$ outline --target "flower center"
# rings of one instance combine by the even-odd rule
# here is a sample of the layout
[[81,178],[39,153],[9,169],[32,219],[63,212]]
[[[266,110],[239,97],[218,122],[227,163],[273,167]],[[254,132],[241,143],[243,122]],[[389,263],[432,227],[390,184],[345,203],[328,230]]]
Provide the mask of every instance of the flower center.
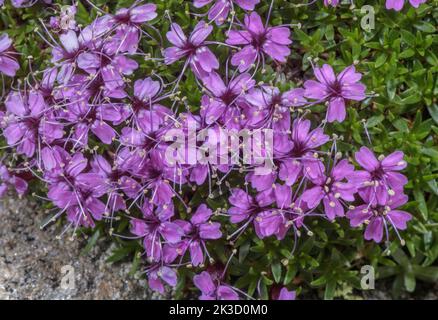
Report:
[[252,46],[258,50],[260,50],[265,43],[266,41],[266,32],[263,32],[259,34],[251,33],[252,35],[252,40],[251,42]]

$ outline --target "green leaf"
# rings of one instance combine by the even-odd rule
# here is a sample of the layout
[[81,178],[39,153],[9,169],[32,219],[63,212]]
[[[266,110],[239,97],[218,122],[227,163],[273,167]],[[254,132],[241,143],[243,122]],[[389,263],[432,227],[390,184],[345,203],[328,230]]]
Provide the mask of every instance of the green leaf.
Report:
[[432,158],[434,158],[437,162],[438,160],[438,149],[432,148],[423,148],[422,150],[421,148],[421,153],[431,157]]
[[125,258],[131,253],[134,251],[134,247],[128,247],[121,247],[113,251],[111,256],[106,259],[106,262],[111,263],[117,262],[124,259]]
[[330,279],[332,280],[328,281],[325,289],[324,296],[324,300],[331,300],[334,298],[336,286],[336,282],[334,279]]
[[374,67],[377,68],[381,67],[386,61],[388,57],[387,54],[383,53],[379,55],[376,60]]
[[129,273],[130,276],[134,276],[137,271],[138,271],[141,264],[141,251],[136,251],[134,255],[134,257]]
[[414,266],[413,267],[413,272],[417,278],[421,279],[420,280],[434,283],[434,282],[438,281],[438,267],[434,266],[426,267],[416,265]]
[[419,30],[423,32],[429,33],[433,33],[436,32],[436,27],[433,25],[425,21],[421,21],[421,22],[414,24],[414,27]]
[[380,123],[384,120],[384,116],[382,115],[377,115],[379,116],[374,116],[368,119],[368,120],[366,124],[367,128],[371,128],[374,127]]
[[288,285],[295,277],[297,273],[297,268],[294,266],[289,266],[287,270],[286,274],[284,278],[283,284],[286,285]]
[[427,220],[427,218],[429,214],[427,207],[426,200],[424,197],[424,195],[423,191],[418,188],[415,188],[414,191],[414,197],[418,204],[418,209],[420,212],[424,220]]
[[239,251],[239,263],[243,263],[249,252],[250,247],[251,243],[249,242],[247,242],[240,246]]
[[410,58],[415,55],[415,50],[414,50],[410,48],[409,48],[405,50],[400,53],[398,57],[401,59],[405,59]]
[[406,30],[401,29],[403,30],[399,31],[401,32],[401,37],[403,41],[407,44],[412,47],[415,47],[416,45],[416,38],[413,34]]
[[100,236],[100,231],[101,230],[97,229],[96,230],[93,234],[88,240],[87,244],[81,252],[81,255],[85,255],[89,253],[90,251],[95,245]]
[[278,283],[280,282],[281,278],[282,270],[281,263],[277,262],[275,263],[273,263],[271,267],[272,273],[274,277],[275,282]]
[[321,286],[327,283],[327,279],[325,275],[322,275],[321,277],[311,282],[311,285],[316,287]]
[[414,273],[412,270],[408,270],[410,271],[405,272],[404,277],[404,284],[408,292],[413,292],[415,289],[416,285],[416,281]]
[[421,96],[417,91],[416,93],[408,95],[406,98],[402,99],[401,104],[413,104],[417,103],[421,100]]

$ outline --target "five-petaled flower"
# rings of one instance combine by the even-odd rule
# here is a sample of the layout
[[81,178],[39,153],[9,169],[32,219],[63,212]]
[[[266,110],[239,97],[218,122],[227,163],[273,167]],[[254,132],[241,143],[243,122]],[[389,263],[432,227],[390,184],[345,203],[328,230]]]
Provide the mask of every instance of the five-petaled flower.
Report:
[[260,16],[257,13],[253,12],[245,16],[243,30],[230,30],[227,35],[226,43],[230,45],[243,45],[242,49],[233,55],[231,61],[232,65],[238,67],[240,72],[245,72],[255,63],[264,62],[264,55],[267,55],[277,62],[281,63],[285,63],[291,51],[288,46],[293,42],[290,39],[290,31],[288,27],[278,26],[280,27],[269,27],[264,25]]
[[305,91],[305,96],[312,99],[316,99],[320,102],[328,101],[328,106],[327,115],[326,117],[328,122],[332,122],[336,121],[341,122],[346,118],[346,102],[349,100],[360,101],[366,98],[365,92],[366,88],[365,85],[359,82],[362,77],[362,75],[356,71],[354,66],[350,66],[344,69],[341,73],[336,76],[331,66],[325,63],[321,68],[317,67],[314,68],[314,74],[318,81],[312,80],[308,80],[304,83]]
[[352,209],[347,212],[347,217],[350,221],[351,227],[356,227],[364,224],[366,225],[364,237],[367,240],[373,240],[376,242],[380,242],[383,237],[383,230],[385,229],[388,241],[388,227],[391,225],[400,239],[402,244],[404,244],[404,242],[401,238],[397,230],[405,230],[407,227],[407,222],[411,220],[412,216],[408,213],[402,210],[398,210],[397,208],[403,205],[408,201],[408,197],[401,193],[396,193],[395,195],[387,199],[386,203],[380,204],[366,204],[360,205]]
[[173,22],[170,30],[166,35],[170,43],[175,46],[167,48],[163,51],[166,64],[171,64],[181,59],[185,59],[185,67],[189,65],[194,73],[198,78],[202,78],[206,76],[214,70],[219,68],[219,62],[214,54],[207,46],[206,39],[213,30],[213,27],[204,21],[200,21],[195,27],[189,38],[187,38],[180,26]]

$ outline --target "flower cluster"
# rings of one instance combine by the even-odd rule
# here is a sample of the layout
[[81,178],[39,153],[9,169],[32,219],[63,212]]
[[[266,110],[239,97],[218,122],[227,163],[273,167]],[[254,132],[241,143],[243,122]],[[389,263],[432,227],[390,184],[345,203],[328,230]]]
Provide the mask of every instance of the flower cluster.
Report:
[[[284,91],[274,85],[256,81],[266,64],[284,64],[291,52],[292,37],[289,25],[270,26],[270,11],[264,19],[255,12],[246,12],[242,23],[235,15],[235,5],[244,10],[253,10],[259,1],[195,1],[194,7],[199,8],[211,4],[206,20],[202,20],[190,31],[173,22],[166,35],[169,45],[162,51],[163,57],[152,57],[142,51],[141,39],[153,37],[143,29],[154,27],[147,23],[158,16],[155,4],[136,4],[113,14],[103,13],[89,25],[79,29],[74,20],[75,8],[66,9],[49,23],[54,34],[44,40],[51,46],[52,59],[49,67],[38,72],[39,79],[10,91],[5,99],[0,125],[8,146],[14,150],[14,157],[23,160],[20,169],[30,172],[47,186],[47,197],[56,209],[52,220],[65,215],[68,229],[74,234],[79,227],[94,228],[100,220],[110,223],[110,233],[115,236],[113,225],[121,217],[129,219],[131,238],[141,239],[147,264],[146,273],[152,289],[164,294],[165,286],[177,286],[179,267],[188,266],[202,270],[192,280],[201,293],[201,299],[236,299],[247,296],[245,292],[227,283],[227,268],[237,250],[233,249],[225,266],[216,262],[209,249],[218,239],[225,238],[233,243],[247,230],[253,230],[259,238],[296,239],[304,232],[312,234],[307,222],[313,219],[335,220],[346,216],[353,228],[366,224],[364,239],[381,242],[384,229],[388,242],[392,228],[401,239],[398,230],[405,230],[412,215],[397,208],[408,201],[402,190],[408,180],[400,173],[407,165],[400,150],[378,158],[367,146],[354,153],[355,164],[337,150],[338,137],[326,134],[327,123],[345,121],[347,109],[368,98],[361,74],[352,64],[336,74],[331,65],[313,66],[313,76],[301,86]],[[204,130],[208,137],[221,130],[274,130],[273,145],[262,145],[261,154],[272,159],[272,168],[265,172],[259,163],[190,163],[170,162],[166,154],[172,142],[165,137],[173,130],[182,128],[187,141],[191,139],[187,129],[189,120],[195,122],[197,130]],[[189,72],[195,76],[202,95],[197,113],[193,112],[179,95],[178,88]],[[139,72],[139,62],[161,60],[167,65],[180,63],[181,71],[174,81],[167,81],[158,75]],[[213,211],[203,202],[192,209],[190,202],[194,189],[208,187],[208,197],[227,196],[229,207]],[[12,77],[18,68],[8,36],[4,35],[0,37],[0,72]],[[10,185],[23,195],[28,182],[2,165],[0,169],[2,182],[0,193],[5,194]],[[231,13],[230,26],[224,43],[210,39],[215,25],[223,25]],[[276,288],[271,296],[277,299],[295,299],[295,293],[287,288]],[[215,50],[219,45],[229,50],[228,61],[220,61]],[[216,149],[223,142],[208,138],[199,148]],[[326,104],[326,113],[313,118],[312,106]],[[229,159],[232,155],[222,149],[215,156]],[[241,186],[233,185],[228,176],[240,177]],[[222,189],[224,183],[229,192]]]

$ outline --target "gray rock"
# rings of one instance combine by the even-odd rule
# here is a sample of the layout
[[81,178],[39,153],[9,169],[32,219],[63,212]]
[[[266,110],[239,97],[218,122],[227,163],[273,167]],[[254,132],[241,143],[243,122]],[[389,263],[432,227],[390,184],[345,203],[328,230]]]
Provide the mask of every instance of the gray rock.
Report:
[[[45,215],[37,214],[36,205],[27,199],[18,200],[13,198],[7,198],[0,203],[0,220],[2,224],[0,231],[0,299],[147,299],[153,297],[147,289],[146,281],[137,279],[129,275],[131,264],[127,263],[108,264],[105,260],[111,253],[111,241],[99,240],[93,249],[86,255],[79,254],[86,244],[86,239],[69,240],[69,234],[59,240],[55,238],[63,230],[54,225],[48,226],[45,230],[40,230],[40,224]],[[74,275],[74,287],[69,286],[68,279]],[[74,269],[67,268],[62,271],[63,266],[70,266]]]

